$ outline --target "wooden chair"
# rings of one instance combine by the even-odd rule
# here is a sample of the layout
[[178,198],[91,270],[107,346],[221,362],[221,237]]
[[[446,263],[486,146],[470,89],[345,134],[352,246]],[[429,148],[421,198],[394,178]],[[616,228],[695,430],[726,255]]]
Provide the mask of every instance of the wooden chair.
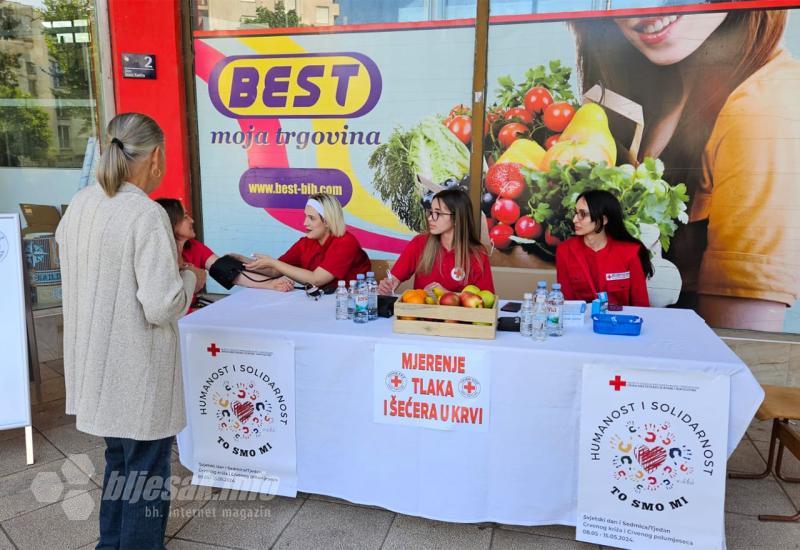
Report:
[[[800,388],[768,385],[762,385],[765,392],[765,399],[755,415],[761,421],[773,420],[766,470],[757,474],[730,473],[729,478],[752,479],[761,479],[766,477],[772,472],[774,463],[774,472],[777,478],[785,482],[794,483],[800,482],[800,478],[785,476],[781,472],[784,450],[788,449],[796,458],[800,460],[800,434],[789,424],[789,420],[800,420]],[[796,514],[791,516],[773,515],[759,515],[759,521],[770,521],[793,522],[800,521],[800,509]]]

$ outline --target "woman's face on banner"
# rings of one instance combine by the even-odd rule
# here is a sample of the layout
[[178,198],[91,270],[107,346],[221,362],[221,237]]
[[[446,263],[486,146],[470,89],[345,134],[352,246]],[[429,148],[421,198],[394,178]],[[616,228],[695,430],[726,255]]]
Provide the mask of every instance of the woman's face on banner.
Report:
[[722,23],[726,19],[727,13],[708,13],[710,14],[669,15],[640,18],[615,19],[616,23],[627,40],[649,60],[656,65],[671,65],[682,61],[695,52]]
[[320,214],[311,206],[306,206],[304,210],[305,215],[304,224],[305,228],[307,231],[306,237],[311,239],[320,240],[328,236],[328,228]]

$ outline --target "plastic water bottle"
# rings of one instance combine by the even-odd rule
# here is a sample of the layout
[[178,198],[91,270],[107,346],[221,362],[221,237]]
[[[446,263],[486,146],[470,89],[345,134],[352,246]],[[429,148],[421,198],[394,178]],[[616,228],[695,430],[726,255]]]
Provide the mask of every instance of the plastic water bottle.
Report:
[[349,294],[344,280],[339,280],[336,292],[336,320],[348,320],[348,308]]
[[532,337],[533,321],[533,293],[525,293],[523,299],[520,316],[520,334],[524,337]]
[[355,298],[356,286],[357,280],[349,280],[348,302],[347,309],[348,315],[348,319],[353,320],[355,311]]
[[551,336],[561,336],[563,333],[563,311],[564,297],[561,291],[561,285],[555,282],[547,299],[547,333]]
[[368,293],[368,320],[372,321],[378,318],[378,286],[374,272],[371,271],[366,273],[366,281]]
[[546,281],[539,281],[537,284],[537,289],[534,296],[534,310],[533,333],[533,338],[538,341],[544,341],[547,337],[547,310],[546,306],[547,298],[547,285]]
[[358,274],[355,290],[354,303],[355,307],[354,316],[354,323],[368,323],[368,291],[364,274]]

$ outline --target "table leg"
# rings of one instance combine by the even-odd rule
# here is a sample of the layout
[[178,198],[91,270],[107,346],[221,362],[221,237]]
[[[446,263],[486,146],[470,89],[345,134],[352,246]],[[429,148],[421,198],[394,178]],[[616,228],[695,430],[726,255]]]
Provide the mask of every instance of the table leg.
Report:
[[768,476],[772,471],[775,453],[775,444],[778,439],[779,422],[776,418],[773,423],[770,439],[770,444],[767,463],[765,470],[763,472],[756,474],[732,472],[727,474],[729,479],[762,479]]

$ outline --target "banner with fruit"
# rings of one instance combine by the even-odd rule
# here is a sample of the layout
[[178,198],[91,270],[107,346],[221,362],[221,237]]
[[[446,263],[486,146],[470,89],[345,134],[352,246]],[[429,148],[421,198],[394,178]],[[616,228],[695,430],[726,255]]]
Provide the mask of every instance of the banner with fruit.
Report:
[[[800,54],[800,37],[793,13],[740,10],[732,13],[680,14],[616,20],[602,17],[564,22],[506,18],[491,25],[486,113],[469,112],[475,29],[461,22],[436,28],[414,26],[289,36],[202,36],[195,40],[204,237],[214,250],[280,255],[302,234],[305,197],[320,190],[335,195],[343,205],[349,229],[373,258],[395,259],[413,235],[426,229],[424,211],[437,189],[481,185],[482,235],[493,265],[553,270],[556,247],[572,233],[570,213],[581,190],[608,189],[621,200],[627,228],[651,250],[656,276],[648,282],[652,304],[695,308],[711,325],[800,332],[800,308],[792,307],[800,295],[796,254],[800,200],[794,159],[800,158],[800,130],[789,124],[797,107],[788,96],[798,82],[793,54]],[[473,116],[486,117],[483,182],[469,182]],[[771,52],[756,51],[765,40],[746,41],[744,21],[766,25],[778,41]],[[695,59],[724,59],[699,70],[682,70]],[[681,38],[694,30],[705,34],[704,41]],[[741,64],[741,43],[754,52]],[[666,58],[647,58],[648,47]],[[732,90],[750,85],[743,95]]]
[[491,373],[487,361],[487,351],[477,349],[457,349],[409,342],[401,345],[376,344],[374,359],[374,383],[373,410],[375,422],[389,424],[423,427],[442,430],[474,431],[481,432],[487,431],[490,419],[491,389]]

